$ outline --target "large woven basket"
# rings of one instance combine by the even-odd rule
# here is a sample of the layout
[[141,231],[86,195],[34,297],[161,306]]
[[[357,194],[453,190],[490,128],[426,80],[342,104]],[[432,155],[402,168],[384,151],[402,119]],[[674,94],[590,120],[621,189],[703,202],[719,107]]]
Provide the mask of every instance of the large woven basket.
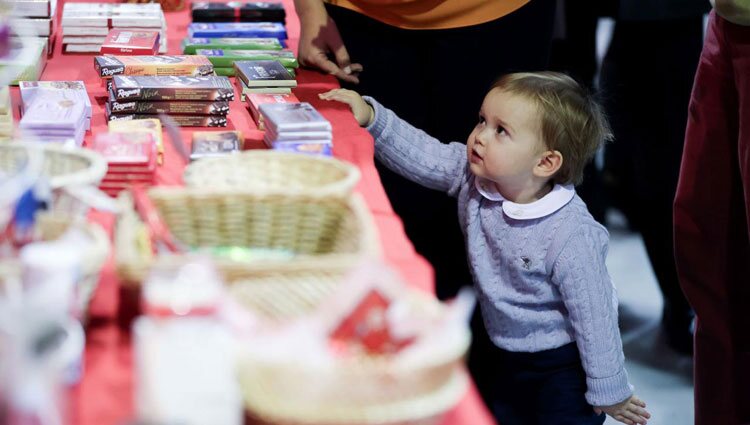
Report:
[[10,142],[8,143],[0,143],[0,173],[11,175],[19,172],[26,163],[30,150],[37,150],[42,152],[44,156],[43,171],[50,179],[50,185],[53,190],[70,185],[97,185],[106,174],[107,164],[104,158],[97,153],[87,149],[70,147],[53,144],[43,144]]
[[[373,221],[360,197],[337,198],[325,196],[297,195],[266,195],[236,190],[215,190],[169,187],[158,187],[150,190],[149,195],[174,237],[185,245],[191,247],[213,247],[232,246],[287,251],[295,254],[293,259],[268,259],[250,262],[232,260],[220,257],[213,258],[227,282],[282,269],[314,268],[333,269],[352,266],[364,256],[379,255],[379,245]],[[125,284],[141,284],[156,259],[163,266],[185,264],[184,255],[153,255],[143,250],[138,234],[139,220],[131,213],[126,213],[118,221],[115,238],[118,273]]]
[[[83,261],[77,287],[77,310],[86,318],[89,304],[99,281],[101,271],[110,253],[110,242],[109,237],[102,227],[95,223],[75,218],[46,213],[37,214],[36,227],[42,240],[52,241],[58,238],[71,227],[75,227],[79,229],[91,239],[92,243],[89,249],[82,254]],[[21,277],[21,271],[20,262],[16,259],[5,259],[0,262],[0,282]]]
[[[465,393],[467,385],[462,359],[469,345],[470,335],[468,331],[461,338],[445,340],[447,346],[438,354],[430,353],[418,362],[412,362],[410,367],[399,365],[387,356],[361,356],[338,360],[332,367],[317,366],[301,360],[261,359],[250,352],[242,353],[240,361],[240,384],[248,410],[264,422],[278,424],[343,425],[432,424],[443,414],[458,403]],[[436,314],[442,306],[435,300],[422,294],[413,300]]]
[[360,177],[359,171],[355,166],[336,159],[267,150],[249,150],[236,155],[214,158],[207,158],[196,161],[187,166],[183,178],[186,186],[212,188],[237,188],[251,190],[257,193],[284,193],[289,194],[302,193],[332,196],[349,196]]

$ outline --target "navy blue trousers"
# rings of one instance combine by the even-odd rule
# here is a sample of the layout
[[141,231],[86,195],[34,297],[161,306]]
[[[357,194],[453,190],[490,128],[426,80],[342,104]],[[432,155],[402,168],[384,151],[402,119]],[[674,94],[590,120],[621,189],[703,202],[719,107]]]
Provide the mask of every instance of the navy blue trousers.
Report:
[[602,425],[606,415],[596,415],[585,399],[586,383],[578,349],[574,342],[558,348],[534,353],[511,352],[496,348],[498,358],[495,379],[495,384],[490,409],[500,425]]

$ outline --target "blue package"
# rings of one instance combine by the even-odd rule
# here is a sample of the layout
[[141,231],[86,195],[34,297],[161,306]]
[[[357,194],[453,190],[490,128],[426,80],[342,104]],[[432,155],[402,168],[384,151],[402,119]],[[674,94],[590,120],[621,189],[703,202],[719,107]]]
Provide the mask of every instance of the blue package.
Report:
[[287,39],[287,33],[284,25],[277,22],[242,22],[240,23],[191,23],[188,28],[188,35],[192,38],[276,38],[281,41]]

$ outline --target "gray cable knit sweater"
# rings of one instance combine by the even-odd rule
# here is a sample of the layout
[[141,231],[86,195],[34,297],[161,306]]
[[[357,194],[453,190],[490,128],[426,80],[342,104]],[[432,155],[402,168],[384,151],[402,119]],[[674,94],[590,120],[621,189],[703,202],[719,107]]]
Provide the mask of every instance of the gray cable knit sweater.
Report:
[[587,377],[586,399],[593,406],[613,405],[626,399],[633,393],[624,366],[624,358],[618,325],[616,294],[605,264],[608,246],[608,232],[592,218],[583,202],[577,195],[554,212],[537,218],[513,219],[503,209],[503,201],[493,201],[478,191],[474,176],[468,171],[466,145],[458,143],[444,144],[408,124],[369,96],[364,98],[375,110],[375,121],[367,128],[374,138],[377,158],[395,172],[426,187],[446,192],[458,199],[459,220],[466,239],[469,264],[473,275],[485,324],[491,338],[498,347],[514,352],[535,352],[556,348],[575,341],[581,354],[582,365]]

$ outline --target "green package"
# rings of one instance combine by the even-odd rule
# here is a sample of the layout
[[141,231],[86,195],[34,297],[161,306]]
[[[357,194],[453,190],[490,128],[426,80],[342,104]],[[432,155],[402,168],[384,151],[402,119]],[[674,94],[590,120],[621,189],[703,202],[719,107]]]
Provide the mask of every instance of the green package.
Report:
[[183,54],[195,54],[196,51],[202,49],[218,49],[241,50],[281,50],[284,48],[277,38],[187,38],[182,41]]
[[197,55],[205,55],[214,66],[223,68],[232,67],[235,61],[260,60],[275,60],[279,62],[286,68],[298,68],[299,64],[293,52],[289,50],[272,51],[268,50],[236,50],[214,49],[199,49],[195,51]]
[[[216,75],[221,76],[234,77],[235,75],[235,68],[233,67],[215,67],[214,70],[216,74]],[[294,77],[296,76],[296,73],[294,68],[286,68],[289,73]]]

